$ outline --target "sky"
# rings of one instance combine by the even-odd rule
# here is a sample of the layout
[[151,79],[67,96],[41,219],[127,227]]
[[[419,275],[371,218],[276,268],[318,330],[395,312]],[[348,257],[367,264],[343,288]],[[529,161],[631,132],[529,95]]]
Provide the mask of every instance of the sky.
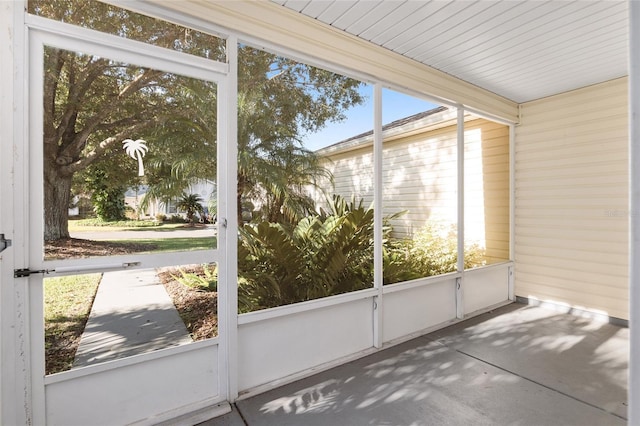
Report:
[[[313,151],[333,144],[373,129],[373,85],[367,85],[359,90],[367,99],[363,104],[352,108],[346,112],[347,120],[339,123],[329,123],[322,131],[305,136],[305,147]],[[383,89],[382,107],[383,111],[383,125],[398,119],[405,117],[437,107],[439,105],[387,89]]]

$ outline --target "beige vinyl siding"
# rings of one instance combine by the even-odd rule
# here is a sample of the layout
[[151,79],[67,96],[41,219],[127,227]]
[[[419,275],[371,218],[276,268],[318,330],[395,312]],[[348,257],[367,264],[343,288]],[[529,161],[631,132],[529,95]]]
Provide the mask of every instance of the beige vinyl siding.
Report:
[[465,158],[464,162],[465,174],[465,244],[479,243],[484,244],[485,252],[485,262],[489,264],[509,260],[509,234],[510,230],[509,187],[509,127],[485,120],[465,121]]
[[[457,211],[457,127],[450,125],[439,129],[398,135],[384,140],[383,151],[383,216],[389,216],[403,211],[401,216],[391,221],[396,237],[410,237],[429,223],[456,230]],[[486,263],[493,263],[509,259],[509,130],[507,126],[481,119],[475,119],[465,122],[465,192],[466,242],[478,244],[486,249]],[[334,176],[335,192],[349,199],[352,195],[369,205],[373,199],[373,154],[371,145],[367,144],[363,148],[331,155],[325,163]]]
[[614,317],[628,319],[628,136],[627,79],[625,78],[523,104],[521,111],[521,124],[516,127],[515,166],[515,256],[516,265],[515,288],[517,295],[602,312]]
[[457,216],[457,135],[455,126],[449,126],[442,129],[385,142],[383,146],[383,216],[404,212],[402,216],[392,221],[396,236],[411,236],[429,221],[446,226],[455,225]]
[[[328,194],[334,193],[343,196],[348,202],[353,197],[356,201],[363,200],[363,204],[367,207],[373,202],[373,184],[374,180],[373,171],[373,152],[371,146],[341,154],[330,157],[329,161],[324,162],[326,168],[332,173],[334,180],[333,191],[327,190]],[[324,205],[323,200],[317,197],[316,200],[320,205]]]

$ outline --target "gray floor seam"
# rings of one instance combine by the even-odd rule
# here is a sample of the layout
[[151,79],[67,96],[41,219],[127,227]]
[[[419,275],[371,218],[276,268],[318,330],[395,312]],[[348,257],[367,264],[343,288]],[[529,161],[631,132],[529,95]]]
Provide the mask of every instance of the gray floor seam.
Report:
[[249,424],[245,418],[239,406],[235,403],[233,403],[233,405],[238,413],[242,421],[245,426],[249,426]]
[[438,342],[448,348],[456,352],[498,369],[518,377],[529,382],[545,388],[559,394],[584,404],[621,419],[627,421],[628,419],[624,417],[591,403],[561,391],[515,372],[485,360],[481,358],[451,347],[442,342]]

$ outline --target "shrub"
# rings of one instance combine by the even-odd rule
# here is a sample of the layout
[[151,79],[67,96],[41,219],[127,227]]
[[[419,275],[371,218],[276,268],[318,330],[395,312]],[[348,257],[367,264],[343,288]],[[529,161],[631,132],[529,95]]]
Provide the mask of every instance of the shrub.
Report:
[[137,211],[129,205],[125,205],[125,211],[124,209],[125,214],[125,218],[129,220],[137,220],[139,219],[139,215]]
[[217,264],[205,264],[200,267],[188,271],[184,269],[178,269],[181,275],[180,277],[173,275],[171,276],[182,284],[188,287],[203,291],[217,291],[218,277]]
[[447,226],[430,222],[418,231],[414,236],[409,246],[411,266],[415,268],[423,276],[432,276],[457,271],[457,233],[455,227],[452,225]]
[[423,277],[424,275],[412,265],[410,248],[411,246],[411,240],[407,240],[387,239],[383,247],[383,281],[384,285],[406,281]]
[[166,214],[158,213],[155,216],[155,220],[158,222],[164,222],[167,218]]
[[202,215],[204,212],[204,208],[202,204],[203,199],[197,194],[191,194],[183,193],[179,200],[177,201],[176,206],[179,210],[184,211],[186,215],[186,219],[190,224],[194,224],[195,222],[196,215]]
[[[238,266],[239,283],[238,296],[240,313],[299,302],[367,288],[373,286],[373,209],[363,207],[362,202],[348,202],[335,195],[328,211],[322,210],[316,215],[304,218],[292,227],[276,223],[264,222],[244,225],[239,231]],[[388,284],[457,271],[457,245],[455,227],[431,223],[425,226],[411,239],[395,239],[391,237],[392,228],[388,225],[390,217],[385,217],[383,231],[383,283]],[[483,250],[475,245],[465,248],[465,267],[477,266],[482,263]]]
[[167,221],[170,223],[186,223],[186,219],[180,215],[178,214],[174,214],[168,218]]
[[100,219],[96,218],[90,219],[82,219],[73,221],[74,226],[79,227],[111,227],[134,228],[156,227],[159,224],[151,220],[133,220],[109,221],[104,221]]
[[94,211],[98,218],[104,221],[119,221],[126,218],[125,213],[124,192],[122,188],[103,188],[94,190],[92,197]]
[[291,229],[279,224],[264,222],[255,225],[247,224],[239,231],[241,236],[238,255],[239,263],[239,310],[243,312],[289,304],[371,287],[373,282],[373,210],[354,202],[348,203],[336,196],[329,212],[321,211],[319,215],[303,218]]
[[[454,272],[457,270],[457,234],[455,226],[430,222],[418,231],[412,239],[391,241],[385,246],[384,261],[385,272],[384,277],[385,284]],[[472,244],[464,247],[464,265],[465,269],[478,266],[484,264],[484,251],[478,244]]]

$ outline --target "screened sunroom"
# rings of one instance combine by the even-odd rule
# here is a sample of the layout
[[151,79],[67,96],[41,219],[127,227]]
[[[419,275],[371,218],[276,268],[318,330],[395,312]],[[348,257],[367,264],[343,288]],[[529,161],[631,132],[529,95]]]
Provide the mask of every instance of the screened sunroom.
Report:
[[[637,353],[637,210],[638,80],[640,76],[640,8],[633,1],[549,2],[383,1],[17,0],[0,3],[0,109],[0,231],[1,423],[45,425],[132,424],[195,424],[243,408],[243,424],[358,424],[377,424],[383,421],[370,407],[396,403],[411,404],[410,417],[384,419],[388,424],[434,424],[438,420],[414,410],[426,401],[444,408],[455,398],[436,398],[429,387],[477,385],[471,410],[446,421],[513,422],[486,412],[508,410],[509,383],[529,381],[514,398],[530,398],[534,410],[519,421],[547,423],[563,406],[547,406],[543,391],[570,399],[572,419],[640,422],[640,406],[633,404],[640,378],[631,361]],[[575,355],[576,365],[606,369],[585,377],[576,390],[548,385],[552,363],[591,339],[594,353]],[[492,366],[470,382],[456,374],[415,379],[410,374],[440,355],[441,344],[475,360],[441,360],[428,371],[474,370],[476,360]],[[474,354],[473,347],[502,350],[509,362],[518,357],[544,373],[519,372]],[[378,382],[365,381],[363,395],[351,389],[368,370]],[[580,318],[580,334],[565,324],[566,318]],[[284,385],[300,387],[291,394],[271,394]],[[322,386],[299,381],[321,373]],[[602,405],[594,395],[608,393],[612,400]],[[541,312],[561,313],[567,317],[547,319]],[[353,405],[356,418],[341,410]]]

